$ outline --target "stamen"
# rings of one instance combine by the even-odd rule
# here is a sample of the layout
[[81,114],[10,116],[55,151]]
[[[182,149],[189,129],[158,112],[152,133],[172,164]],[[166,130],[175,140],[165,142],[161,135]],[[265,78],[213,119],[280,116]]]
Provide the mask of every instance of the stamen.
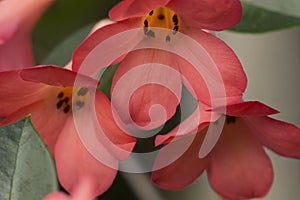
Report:
[[76,101],[76,103],[77,109],[81,109],[84,105],[84,102],[82,101]]
[[227,114],[226,119],[226,123],[228,124],[235,123],[236,119],[236,117],[232,116],[228,116]]
[[168,34],[166,37],[166,42],[170,42],[171,40],[171,38]]
[[66,103],[68,103],[70,99],[68,98],[70,97],[66,97],[62,100]]
[[144,27],[148,27],[148,20],[144,20]]
[[81,87],[77,93],[77,96],[83,96],[87,94],[88,90],[88,88],[84,87],[82,89]]
[[155,38],[155,34],[152,30],[148,30],[150,31],[147,31],[146,35],[150,37]]
[[174,35],[178,32],[179,28],[179,26],[177,24],[175,27],[174,25],[173,31],[173,35]]
[[5,117],[0,116],[0,122],[6,119],[5,118]]
[[62,100],[58,101],[58,103],[56,105],[57,109],[60,109],[64,103],[64,100]]
[[57,97],[60,98],[62,98],[64,95],[64,93],[62,92],[60,92]]
[[152,9],[149,13],[150,16],[152,16],[154,12]]
[[172,18],[172,20],[174,24],[174,25],[178,25],[179,22],[178,17],[175,13]]
[[164,20],[165,19],[165,15],[164,14],[160,14],[156,17],[160,20]]
[[63,113],[68,113],[70,110],[71,106],[68,104],[67,104],[63,111],[65,112]]

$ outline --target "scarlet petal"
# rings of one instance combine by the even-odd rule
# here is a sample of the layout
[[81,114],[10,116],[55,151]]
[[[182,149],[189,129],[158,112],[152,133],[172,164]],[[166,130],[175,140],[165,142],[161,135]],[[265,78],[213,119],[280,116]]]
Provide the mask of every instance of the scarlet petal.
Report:
[[75,51],[72,57],[72,69],[75,71],[79,71],[84,74],[89,75],[99,71],[100,69],[111,65],[113,61],[117,60],[122,54],[117,52],[115,48],[110,48],[118,46],[118,50],[125,50],[121,53],[124,53],[133,49],[136,45],[142,39],[144,35],[140,32],[136,31],[137,35],[135,35],[130,32],[130,35],[122,34],[125,32],[142,26],[142,22],[140,18],[136,18],[114,23],[113,24],[107,25],[97,30],[90,35]]
[[96,112],[97,118],[102,129],[105,135],[101,136],[100,140],[105,141],[104,137],[108,137],[109,141],[106,140],[107,147],[113,155],[122,160],[126,159],[132,151],[135,145],[136,141],[126,130],[122,125],[117,115],[113,115],[113,111],[110,102],[106,96],[100,92],[96,92]]
[[93,189],[90,193],[90,197],[95,197],[104,192],[110,187],[116,175],[117,171],[118,164],[117,160],[112,157],[106,159],[110,159],[110,167],[109,167],[97,160],[88,152],[86,148],[82,143],[80,139],[76,129],[74,125],[73,119],[74,118],[70,117],[67,122],[61,133],[56,145],[55,152],[55,157],[58,175],[60,182],[65,189],[72,195],[76,195],[77,189],[77,185],[83,178],[87,178],[92,181]]
[[[233,51],[221,40],[210,34],[200,30],[192,28],[188,28],[184,31],[186,35],[193,39],[185,39],[185,37],[180,38],[176,41],[178,46],[185,46],[185,51],[193,53],[184,59],[191,60],[195,55],[199,60],[199,64],[194,66],[192,65],[185,65],[179,68],[185,79],[185,85],[191,84],[187,87],[192,93],[195,94],[198,100],[207,105],[224,105],[236,103],[241,101],[242,95],[246,88],[247,82],[246,76],[241,64]],[[198,56],[194,54],[198,52]]]
[[42,102],[42,96],[40,92],[44,86],[43,84],[38,84],[24,81],[19,74],[20,71],[16,70],[17,71],[12,71],[0,72],[0,118],[3,120],[0,120],[0,124],[3,125],[14,122],[21,119],[27,115],[32,108],[35,108],[36,104]]
[[185,26],[197,28],[202,29],[206,29],[210,30],[219,31],[230,28],[239,22],[241,18],[242,14],[242,8],[241,4],[239,0],[225,0],[221,1],[215,0],[191,0],[187,1],[183,0],[173,0],[166,6],[169,7],[179,14]]
[[123,121],[128,124],[135,123],[145,129],[151,129],[156,128],[164,123],[173,116],[180,101],[182,83],[180,74],[178,70],[180,64],[174,57],[175,55],[160,50],[146,49],[129,52],[117,70],[113,80],[111,92],[112,92],[112,103]]
[[95,88],[98,84],[98,81],[82,75],[76,73],[76,72],[63,68],[55,66],[36,66],[38,67],[34,67],[23,69],[20,74],[20,75],[24,80],[28,81],[44,83],[45,84],[55,86],[74,86],[75,81],[77,78],[77,81],[84,85],[95,86]]
[[248,199],[265,196],[269,190],[273,180],[273,172],[270,160],[264,151],[260,143],[252,133],[250,128],[245,123],[242,119],[238,118],[233,124],[225,125],[218,143],[216,145],[211,153],[208,168],[208,175],[209,181],[214,190],[222,196],[229,199]]
[[278,111],[260,102],[256,101],[249,101],[247,102],[242,102],[230,105],[229,105],[225,108],[221,107],[214,109],[213,110],[213,111],[218,112],[226,111],[226,115],[239,117],[248,116],[265,116],[275,114],[279,113],[278,112]]
[[210,122],[215,122],[220,116],[221,115],[216,113],[210,112],[205,110],[204,106],[200,103],[199,102],[198,106],[192,114],[186,119],[178,125],[178,126],[168,133],[164,135],[157,135],[155,139],[155,144],[156,146],[170,142],[174,139],[176,140],[191,134],[194,134],[200,131],[204,128],[210,124]]
[[109,17],[113,20],[119,21],[131,18],[137,17],[141,17],[147,14],[152,10],[166,5],[170,0],[159,0],[153,1],[133,0],[123,0],[123,1],[119,3],[111,9],[109,13]]
[[42,199],[44,200],[72,200],[70,199],[72,198],[67,195],[61,192],[53,192],[55,193],[51,193],[47,195],[47,196]]
[[300,158],[300,129],[294,125],[278,120],[267,117],[248,117],[245,119],[257,137],[258,137],[262,144],[280,155],[295,158]]
[[203,172],[206,168],[207,164],[207,158],[200,159],[198,156],[198,152],[203,141],[204,136],[206,132],[199,132],[195,138],[190,136],[182,138],[174,142],[172,142],[161,149],[160,150],[155,161],[154,170],[159,169],[152,172],[152,181],[159,187],[166,190],[170,190],[174,191],[182,189],[187,186],[194,182]]

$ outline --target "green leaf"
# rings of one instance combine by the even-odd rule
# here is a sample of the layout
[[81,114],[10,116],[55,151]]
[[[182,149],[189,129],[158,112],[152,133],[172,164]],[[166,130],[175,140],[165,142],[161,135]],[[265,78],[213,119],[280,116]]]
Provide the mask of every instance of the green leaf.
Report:
[[72,55],[74,51],[77,47],[86,37],[89,34],[92,29],[93,25],[92,24],[84,27],[72,34],[58,45],[47,57],[42,63],[45,64],[52,64],[57,65],[62,67],[66,65],[71,59]]
[[109,9],[120,1],[118,0],[85,0],[87,1],[79,0],[57,0],[47,11],[38,22],[33,32],[33,47],[35,58],[37,63],[40,64],[57,45],[70,35],[88,24],[95,23],[101,19],[107,18]]
[[16,123],[0,129],[0,157],[1,161],[0,166],[0,200],[39,200],[47,194],[58,189],[58,185],[53,161],[43,142],[41,140],[32,126],[28,117]]
[[252,1],[248,3],[248,1],[246,2],[242,2],[243,8],[243,14],[241,22],[237,25],[230,29],[230,30],[239,32],[250,33],[259,33],[277,30],[280,29],[288,28],[300,25],[300,18],[296,17],[290,16],[266,9],[253,4]]
[[300,18],[300,11],[299,13],[300,7],[300,1],[298,0],[241,0],[249,3],[253,3],[252,4],[266,9],[269,10],[287,15],[296,17]]

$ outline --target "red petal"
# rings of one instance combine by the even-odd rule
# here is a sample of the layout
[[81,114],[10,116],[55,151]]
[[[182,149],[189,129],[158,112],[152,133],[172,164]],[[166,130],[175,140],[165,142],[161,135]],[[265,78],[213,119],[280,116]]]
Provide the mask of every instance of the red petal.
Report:
[[158,145],[165,144],[170,142],[174,139],[180,139],[180,138],[191,134],[195,134],[210,124],[210,122],[215,122],[220,116],[220,114],[212,113],[214,112],[205,111],[205,109],[203,105],[199,103],[198,106],[192,114],[186,119],[178,125],[178,126],[168,133],[164,135],[160,135],[156,136],[155,141],[155,145],[158,146]]
[[279,113],[278,111],[260,102],[256,101],[250,101],[246,102],[242,102],[231,105],[228,105],[225,109],[224,107],[220,107],[215,109],[212,111],[219,112],[223,113],[221,112],[227,111],[224,114],[231,116],[241,117],[246,116],[265,116]]
[[151,129],[156,128],[164,123],[173,116],[179,103],[181,94],[181,77],[178,71],[178,68],[181,63],[177,62],[177,61],[172,54],[160,50],[146,49],[134,51],[129,53],[122,62],[115,74],[112,85],[112,103],[123,121],[128,124],[135,123],[145,129]]
[[233,124],[227,124],[225,125],[218,143],[214,148],[210,155],[210,159],[208,167],[208,177],[211,185],[217,193],[226,198],[231,199],[249,199],[257,197],[263,197],[269,190],[273,180],[273,175],[272,166],[270,160],[264,151],[262,146],[242,119],[238,118]]
[[[76,72],[63,68],[55,66],[36,66],[38,67],[27,68],[21,71],[20,75],[24,80],[28,81],[44,83],[45,84],[55,86],[74,86],[75,82],[83,85],[87,85],[97,87],[98,83],[98,81],[82,75],[76,73]],[[76,86],[78,86],[77,83]]]
[[230,28],[239,22],[241,18],[242,14],[242,8],[241,4],[239,0],[221,0],[223,1],[215,0],[188,0],[190,1],[182,0],[173,0],[166,6],[177,12],[181,19],[184,26],[197,28],[200,29],[206,29],[210,30],[219,31]]
[[4,72],[0,72],[0,117],[2,121],[0,119],[0,124],[3,125],[14,122],[21,119],[30,113],[28,112],[35,107],[37,103],[42,101],[42,94],[41,92],[44,87],[44,84],[38,84],[24,81],[19,75],[19,71],[8,71]]
[[300,158],[300,129],[294,125],[281,121],[267,117],[247,117],[245,119],[255,134],[259,139],[263,145],[267,147],[280,155],[295,158]]
[[119,21],[131,18],[137,17],[141,17],[147,14],[152,10],[166,5],[170,0],[157,0],[153,1],[135,0],[123,0],[111,9],[109,13],[110,18],[113,20]]
[[[94,75],[95,72],[99,72],[99,70],[110,65],[121,56],[131,50],[145,37],[141,30],[133,30],[143,26],[141,19],[131,19],[125,21],[113,23],[114,24],[107,25],[97,30],[90,35],[75,51],[72,58],[72,69],[81,73],[89,75]],[[111,47],[118,47],[117,49]]]
[[[110,101],[108,99],[103,93],[97,91],[95,100],[96,106],[96,112],[97,118],[102,129],[105,135],[100,136],[100,141],[106,141],[107,148],[109,149],[111,153],[119,159],[122,160],[126,159],[132,151],[136,143],[136,139],[131,136],[124,128],[120,122],[117,115],[113,115],[113,112]],[[109,141],[104,138],[108,137]]]
[[[155,161],[154,170],[160,169],[152,172],[152,181],[159,187],[165,190],[170,190],[174,191],[182,189],[187,186],[193,183],[203,172],[206,168],[207,164],[207,158],[201,159],[198,156],[198,152],[203,140],[205,134],[201,132],[196,136],[192,136],[182,138],[163,147],[159,152]],[[166,167],[160,168],[166,165]]]
[[184,49],[181,53],[185,59],[192,63],[194,65],[184,65],[180,67],[180,71],[185,78],[184,81],[191,93],[196,95],[197,99],[205,104],[210,105],[215,104],[212,106],[221,105],[225,105],[235,103],[241,101],[242,95],[246,88],[247,83],[247,79],[240,62],[235,54],[224,42],[212,35],[203,31],[196,29],[190,28],[185,30],[186,36],[174,37],[177,47],[177,45]]
[[110,161],[109,165],[112,167],[109,167],[94,158],[88,151],[80,139],[72,117],[70,117],[67,122],[61,133],[55,148],[55,157],[58,175],[60,182],[65,189],[72,195],[76,195],[77,184],[84,178],[87,178],[92,181],[93,189],[90,193],[91,197],[95,197],[104,192],[110,187],[115,177],[117,172],[118,164],[117,160],[108,154],[103,154],[104,157]]

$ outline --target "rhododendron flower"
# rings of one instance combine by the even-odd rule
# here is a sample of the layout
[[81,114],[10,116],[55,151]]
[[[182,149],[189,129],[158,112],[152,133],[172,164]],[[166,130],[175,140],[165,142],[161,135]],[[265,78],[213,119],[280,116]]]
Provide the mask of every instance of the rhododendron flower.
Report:
[[62,192],[55,192],[48,194],[45,198],[44,196],[43,200],[92,200],[93,198],[93,189],[94,187],[91,181],[87,178],[83,178],[77,185],[72,195],[69,196]]
[[34,63],[31,40],[31,32],[36,22],[46,9],[54,0],[25,0],[21,1],[17,0],[7,0],[3,1],[0,1],[0,43],[0,71],[6,70],[15,69],[32,66]]
[[[94,190],[90,194],[94,197],[102,193],[108,189],[112,183],[116,175],[118,167],[118,160],[126,159],[133,148],[135,144],[135,139],[125,133],[116,123],[112,114],[111,105],[109,101],[105,95],[99,91],[95,91],[95,105],[91,105],[92,100],[91,96],[93,89],[99,83],[97,81],[69,70],[53,66],[40,66],[11,71],[0,72],[0,125],[2,126],[16,121],[31,113],[31,122],[50,150],[54,157],[60,182],[72,195],[77,183],[84,177],[89,178],[94,186]],[[95,108],[95,112],[97,122],[101,127],[103,132],[110,142],[124,151],[119,152],[119,149],[113,147],[109,144],[104,144],[101,134],[98,138],[102,143],[96,143],[105,146],[101,150],[102,155],[107,163],[102,163],[92,155],[82,141],[82,136],[79,135],[74,119],[73,111],[76,111],[77,121],[85,123],[87,121],[86,116],[81,114],[81,110]],[[75,81],[79,78],[83,81],[82,85],[74,86]],[[85,127],[85,135],[90,135],[90,127]]]
[[[264,146],[280,155],[293,158],[300,158],[300,129],[293,125],[266,116],[278,112],[259,102],[244,102],[227,106],[226,121],[220,137],[217,143],[210,153],[205,158],[199,159],[199,150],[203,142],[207,129],[206,128],[198,132],[189,148],[181,156],[181,157],[166,167],[153,172],[152,177],[152,181],[161,188],[168,190],[179,190],[189,185],[201,175],[207,169],[208,179],[213,189],[219,194],[227,199],[247,199],[264,196],[269,190],[273,180],[273,172],[271,162],[263,148]],[[172,142],[160,151],[154,166],[159,164],[163,160],[172,158],[172,149],[180,147],[191,135]],[[166,142],[158,137],[156,143],[161,144]],[[213,111],[218,112],[218,108]]]
[[[226,29],[238,23],[242,15],[241,3],[237,0],[225,0],[221,1],[203,0],[165,0],[155,1],[133,0],[124,0],[115,6],[110,12],[110,18],[118,22],[102,28],[95,32],[82,43],[73,55],[73,70],[78,71],[85,63],[90,63],[87,69],[83,69],[84,73],[93,74],[97,68],[104,68],[113,62],[122,61],[114,77],[112,88],[112,94],[118,81],[143,64],[153,63],[144,68],[133,77],[126,79],[126,84],[122,84],[122,92],[112,95],[112,103],[125,123],[129,124],[133,122],[143,127],[147,126],[151,120],[148,110],[154,105],[160,105],[165,109],[166,115],[163,120],[159,119],[154,123],[157,127],[162,124],[173,115],[180,100],[182,81],[196,98],[207,105],[211,105],[213,101],[220,101],[219,105],[229,103],[234,103],[240,101],[246,86],[246,77],[238,59],[232,50],[222,41],[216,37],[202,30],[203,29],[218,31]],[[174,53],[161,50],[162,46],[171,50],[181,51],[185,55],[198,59],[205,74],[198,71],[189,61],[187,57],[180,57]],[[127,37],[116,37],[102,50],[95,51],[99,45],[112,36],[117,36],[129,30],[137,30]],[[202,47],[204,60],[194,53],[199,51],[184,40],[183,34]],[[129,101],[129,106],[125,106],[127,99],[123,96],[130,94],[132,87],[136,87],[142,80],[148,80],[149,84],[140,85]],[[119,47],[116,49],[124,49],[123,53],[113,61],[107,58],[118,50],[111,51],[111,46]],[[181,75],[172,73],[164,68],[157,67],[157,63],[170,67]],[[155,44],[157,48],[134,48],[142,44]],[[100,64],[96,54],[100,54],[108,60]],[[215,86],[207,84],[207,76],[211,80],[223,79],[215,82]],[[223,94],[213,89],[224,87],[225,92]],[[163,115],[154,110],[152,118]],[[169,84],[173,88],[177,88],[176,91],[170,91]],[[210,64],[205,60],[210,60]],[[152,125],[149,129],[154,128]],[[214,96],[214,100],[210,99]],[[127,110],[129,107],[129,115]]]

